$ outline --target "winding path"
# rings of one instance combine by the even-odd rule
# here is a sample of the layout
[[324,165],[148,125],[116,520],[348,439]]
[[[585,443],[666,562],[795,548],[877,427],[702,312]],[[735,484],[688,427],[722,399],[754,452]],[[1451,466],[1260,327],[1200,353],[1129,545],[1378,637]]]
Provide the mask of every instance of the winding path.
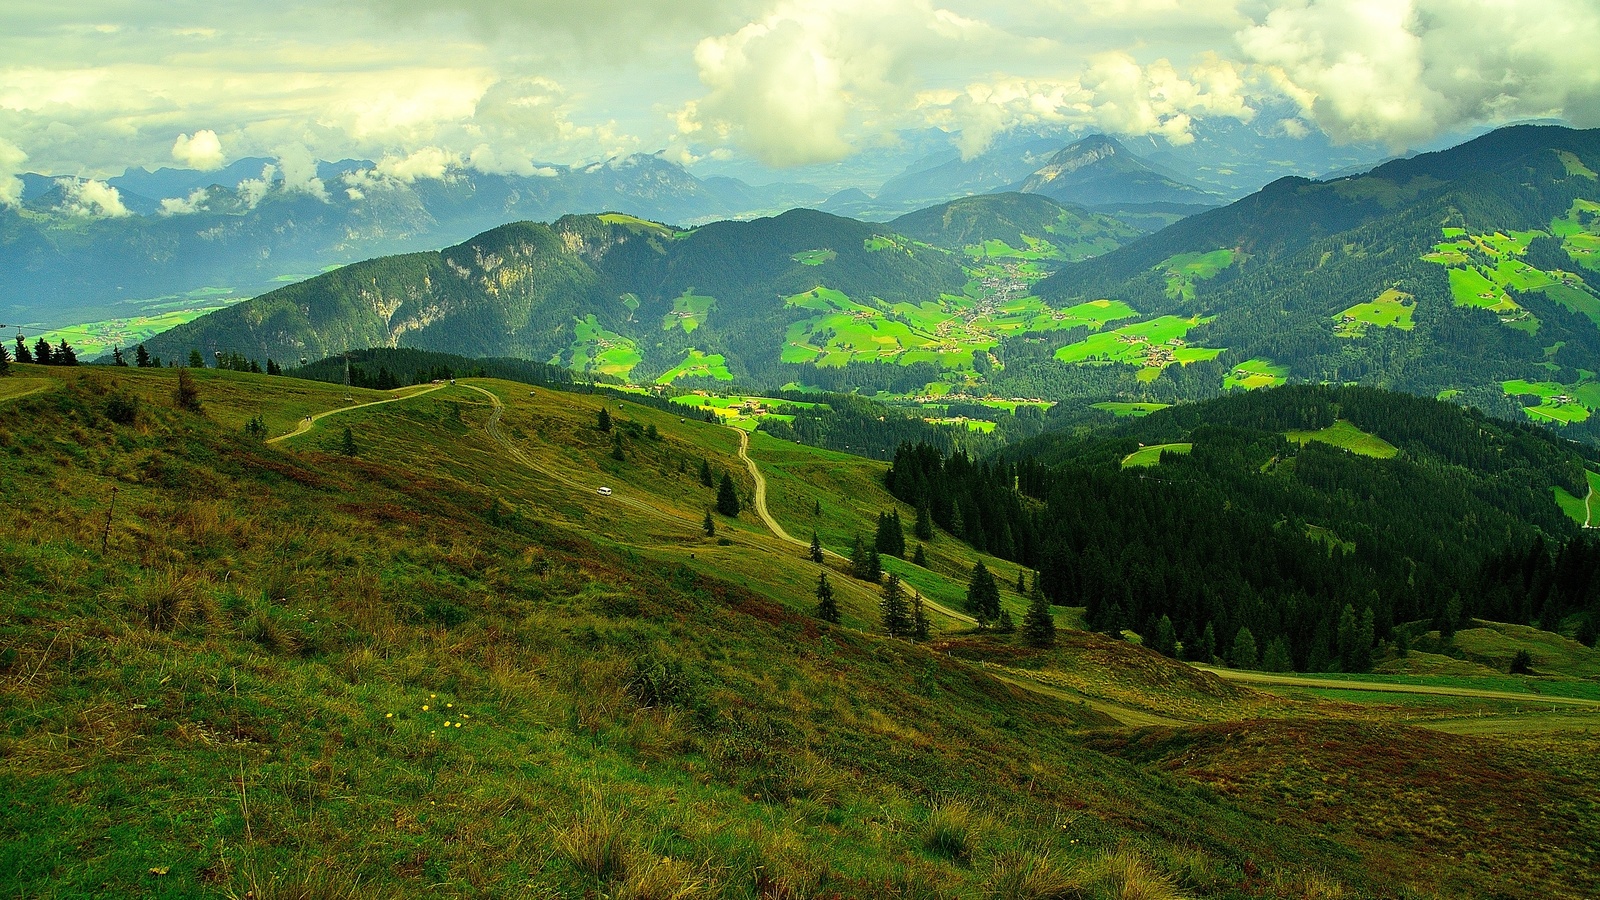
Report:
[[446,385],[436,384],[411,392],[381,400],[326,410],[303,419],[293,431],[268,439],[265,443],[274,444],[309,432],[317,422],[326,417],[358,409],[415,398],[440,389]]
[[[766,482],[755,461],[748,455],[749,433],[742,429],[728,425],[740,438],[738,456],[745,464],[755,483],[755,509],[758,516],[777,538],[790,544],[809,549],[810,544],[788,534],[769,512],[766,501]],[[974,618],[952,609],[924,596],[923,601],[927,607],[949,618],[972,625],[978,624]],[[848,562],[848,557],[824,548],[825,555]]]

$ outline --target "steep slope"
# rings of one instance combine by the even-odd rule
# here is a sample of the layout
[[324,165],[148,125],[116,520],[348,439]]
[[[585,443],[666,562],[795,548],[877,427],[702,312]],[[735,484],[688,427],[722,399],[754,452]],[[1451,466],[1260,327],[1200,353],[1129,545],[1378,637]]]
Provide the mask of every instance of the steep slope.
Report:
[[924,160],[884,184],[875,198],[881,203],[908,203],[940,201],[950,197],[987,194],[1003,190],[1018,183],[1037,170],[1062,148],[1056,139],[1039,138],[1015,143],[1007,142],[966,160],[952,153],[947,158]]

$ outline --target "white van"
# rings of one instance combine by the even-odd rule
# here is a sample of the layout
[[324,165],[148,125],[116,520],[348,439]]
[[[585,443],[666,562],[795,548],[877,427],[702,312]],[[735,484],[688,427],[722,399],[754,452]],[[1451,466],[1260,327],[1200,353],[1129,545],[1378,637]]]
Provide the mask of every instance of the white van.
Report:
[[609,487],[599,487],[597,493],[603,496],[612,496],[612,489]]

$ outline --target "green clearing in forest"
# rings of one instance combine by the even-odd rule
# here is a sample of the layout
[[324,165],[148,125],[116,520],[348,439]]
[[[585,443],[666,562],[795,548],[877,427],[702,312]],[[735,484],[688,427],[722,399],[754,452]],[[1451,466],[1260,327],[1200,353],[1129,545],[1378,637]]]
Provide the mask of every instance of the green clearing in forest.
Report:
[[1586,474],[1589,490],[1585,497],[1575,497],[1560,486],[1552,486],[1557,503],[1571,519],[1581,525],[1600,524],[1600,474],[1587,469]]
[[1128,417],[1142,417],[1170,406],[1170,404],[1151,402],[1105,401],[1092,404],[1092,408],[1106,411],[1119,418]]
[[1301,444],[1317,441],[1361,455],[1384,459],[1395,457],[1398,452],[1397,448],[1377,436],[1362,431],[1350,422],[1340,419],[1329,427],[1315,431],[1290,430],[1284,434],[1289,440]]
[[1162,369],[1174,363],[1185,364],[1196,361],[1213,359],[1225,351],[1218,349],[1188,346],[1184,339],[1189,330],[1213,320],[1196,316],[1187,318],[1170,315],[1144,322],[1128,325],[1109,331],[1089,335],[1085,340],[1064,346],[1056,351],[1055,358],[1061,362],[1082,364],[1119,363],[1142,366],[1153,375],[1141,376],[1150,381]]
[[656,234],[663,237],[673,238],[680,234],[670,227],[663,224],[620,213],[605,213],[598,216],[601,221],[613,225],[619,225]]
[[1416,326],[1414,320],[1415,302],[1411,295],[1390,288],[1374,300],[1349,307],[1334,317],[1335,322],[1334,333],[1336,337],[1357,338],[1365,336],[1369,327],[1392,328],[1410,331]]
[[626,379],[643,358],[635,342],[600,325],[592,313],[581,320],[574,319],[574,339],[565,353],[558,353],[549,361],[553,364],[564,365],[577,371],[610,375]]
[[[1534,238],[1546,235],[1541,231],[1518,231],[1475,235],[1462,233],[1460,229],[1444,229],[1446,239],[1421,259],[1447,266],[1453,302],[1458,306],[1486,309],[1496,314],[1506,326],[1536,334],[1540,321],[1510,298],[1508,291],[1543,293],[1548,299],[1586,316],[1600,326],[1600,298],[1574,273],[1563,271],[1545,271],[1529,265],[1521,258]],[[1578,199],[1566,216],[1552,220],[1550,234],[1562,240],[1563,247],[1578,266],[1597,268],[1595,249],[1600,246],[1600,235],[1596,235],[1595,214],[1600,205]]]
[[1162,453],[1169,452],[1176,454],[1189,454],[1193,448],[1193,444],[1188,442],[1178,442],[1143,447],[1123,459],[1121,465],[1122,469],[1157,466],[1160,462]]
[[1198,281],[1208,280],[1234,263],[1235,251],[1230,249],[1219,249],[1204,253],[1187,253],[1174,256],[1155,267],[1163,271],[1166,282],[1166,294],[1168,298],[1190,300],[1195,299],[1195,286]]
[[831,249],[818,249],[798,252],[791,256],[792,260],[805,266],[820,266],[837,258],[837,252]]
[[725,357],[721,354],[706,354],[696,348],[689,348],[685,354],[685,358],[676,366],[656,379],[655,383],[665,385],[684,377],[708,377],[721,381],[732,381],[734,376],[727,370]]
[[1596,409],[1600,409],[1600,383],[1588,380],[1572,386],[1555,382],[1532,382],[1520,379],[1502,382],[1502,388],[1506,395],[1513,397],[1531,396],[1540,398],[1540,404],[1524,407],[1524,411],[1531,419],[1546,424],[1564,425],[1587,420]]
[[1276,386],[1283,383],[1290,371],[1287,366],[1275,364],[1270,359],[1256,358],[1238,364],[1224,379],[1224,389],[1252,389]]
[[673,310],[663,316],[662,326],[664,330],[671,330],[676,327],[681,327],[685,333],[691,333],[703,323],[710,310],[717,302],[715,297],[694,294],[692,289],[686,289],[684,293],[673,300]]

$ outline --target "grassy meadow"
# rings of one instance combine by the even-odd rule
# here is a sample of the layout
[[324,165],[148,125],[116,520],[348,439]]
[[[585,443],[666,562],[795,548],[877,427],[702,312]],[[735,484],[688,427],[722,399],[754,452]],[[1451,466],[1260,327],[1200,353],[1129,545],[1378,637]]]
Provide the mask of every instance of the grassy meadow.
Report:
[[[444,897],[1329,897],[1588,896],[1599,890],[1600,809],[1591,652],[1511,630],[1458,633],[1459,664],[1488,671],[1509,648],[1532,646],[1540,674],[1516,690],[1572,700],[1560,710],[1460,694],[1466,685],[1514,686],[1501,675],[1359,676],[1427,686],[1439,694],[1300,696],[1305,687],[1238,684],[1124,642],[1071,630],[1079,611],[1058,607],[1059,645],[1041,650],[937,614],[927,646],[878,634],[876,589],[776,538],[748,511],[701,529],[716,494],[699,479],[702,461],[747,500],[755,489],[731,428],[603,397],[474,378],[372,407],[393,395],[241,373],[195,371],[201,412],[175,407],[176,370],[17,367],[0,386],[0,469],[10,520],[0,539],[6,587],[0,646],[0,883],[15,896]],[[771,513],[788,533],[842,552],[892,507],[909,526],[915,514],[881,489],[884,465],[755,435],[749,452],[766,479]],[[942,532],[926,545],[928,567],[886,563],[932,601],[959,608],[975,553]],[[842,625],[815,619],[813,589],[824,570],[839,595]],[[272,436],[334,409],[306,433],[269,445],[243,428],[258,416]],[[1022,612],[1014,565],[989,558],[1013,616]]]

